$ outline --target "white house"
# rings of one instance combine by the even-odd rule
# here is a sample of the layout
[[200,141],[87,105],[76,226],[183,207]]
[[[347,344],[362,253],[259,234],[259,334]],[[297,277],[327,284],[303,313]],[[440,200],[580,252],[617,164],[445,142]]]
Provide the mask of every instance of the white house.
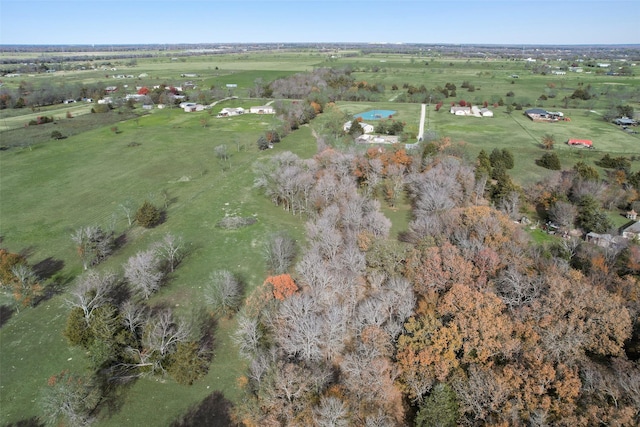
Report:
[[236,108],[224,108],[218,113],[217,117],[227,117],[240,115],[245,113],[245,111],[242,107],[238,107]]
[[[374,132],[374,127],[373,125],[362,122],[359,123],[362,129],[364,134],[370,134]],[[352,126],[352,122],[348,120],[343,126],[343,128],[344,132],[348,132]]]
[[492,111],[487,108],[482,108],[481,110],[480,108],[480,113],[482,116],[483,117],[493,117],[494,115],[493,111]]
[[462,107],[463,106],[452,106],[449,113],[460,116],[470,115],[471,113],[471,108],[466,106]]
[[274,114],[275,112],[274,108],[271,106],[266,105],[268,106],[254,106],[250,107],[249,112],[255,114]]

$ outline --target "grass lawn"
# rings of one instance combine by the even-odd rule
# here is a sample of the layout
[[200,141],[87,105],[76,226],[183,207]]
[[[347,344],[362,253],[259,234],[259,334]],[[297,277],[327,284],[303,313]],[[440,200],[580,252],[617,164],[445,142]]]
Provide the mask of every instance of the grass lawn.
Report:
[[[64,266],[54,277],[63,289],[73,285],[69,281],[82,270],[69,237],[76,227],[95,224],[107,227],[112,223],[119,232],[128,227],[120,204],[130,199],[139,204],[145,199],[161,205],[161,192],[168,192],[170,200],[165,223],[151,230],[136,228],[127,231],[127,244],[99,268],[118,271],[129,256],[158,240],[167,232],[183,236],[190,252],[169,283],[154,299],[152,303],[169,303],[185,316],[202,306],[202,287],[212,271],[225,268],[242,277],[247,293],[263,282],[266,273],[261,254],[263,243],[271,232],[286,229],[303,241],[303,219],[284,212],[254,190],[252,164],[279,151],[290,150],[304,156],[315,152],[315,143],[308,128],[303,128],[269,150],[259,153],[255,140],[269,125],[263,116],[247,115],[225,119],[210,119],[208,127],[202,127],[199,114],[156,110],[153,114],[118,124],[121,133],[116,134],[105,128],[95,129],[63,140],[36,145],[31,149],[14,149],[0,153],[2,179],[0,212],[3,246],[12,251],[26,251],[32,265],[50,257]],[[32,309],[26,309],[14,315],[0,330],[3,351],[0,372],[2,382],[0,423],[4,424],[37,415],[40,409],[34,404],[48,377],[65,369],[83,370],[83,355],[68,346],[61,335],[68,311],[60,294]],[[215,356],[208,376],[192,387],[179,386],[170,380],[142,379],[129,388],[123,407],[104,423],[108,425],[162,425],[175,418],[215,390],[221,390],[229,400],[240,398],[235,382],[243,367],[228,336],[234,330],[234,320],[220,322],[216,335]],[[256,216],[257,224],[236,231],[220,230],[215,224],[226,215]],[[231,155],[229,163],[223,163],[214,155],[214,146],[226,144]],[[148,411],[160,404],[161,411]]]

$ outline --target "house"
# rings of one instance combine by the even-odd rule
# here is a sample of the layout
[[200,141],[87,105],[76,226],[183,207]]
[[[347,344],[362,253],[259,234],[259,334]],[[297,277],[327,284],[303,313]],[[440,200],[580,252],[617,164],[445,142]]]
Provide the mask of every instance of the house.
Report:
[[593,147],[592,142],[591,140],[579,139],[568,139],[567,144],[571,146],[575,146],[591,148]]
[[622,230],[622,236],[627,239],[633,240],[634,239],[640,239],[640,221],[638,221],[627,227]]
[[548,113],[546,110],[538,108],[533,108],[531,109],[525,110],[524,114],[532,120],[534,121],[543,120],[547,120],[548,118]]
[[624,247],[626,244],[624,240],[624,236],[613,236],[610,234],[600,234],[593,232],[591,232],[586,235],[586,241],[605,248],[611,247],[614,248]]
[[494,115],[493,111],[492,111],[487,108],[482,108],[481,110],[480,108],[480,113],[482,116],[483,117],[493,117]]
[[[364,134],[370,134],[374,132],[374,126],[363,122],[359,122],[360,125]],[[343,126],[343,128],[344,132],[348,133],[352,125],[352,121],[347,121]]]
[[471,115],[471,108],[466,106],[452,106],[450,109],[450,113],[459,116]]
[[525,110],[524,114],[528,117],[535,122],[551,122],[561,120],[565,120],[563,112],[549,112],[543,109],[539,108],[534,108]]
[[238,107],[236,108],[224,108],[218,113],[217,117],[227,117],[240,115],[245,113],[245,111],[242,107]]
[[249,108],[250,113],[257,114],[274,114],[275,112],[274,108],[271,106],[266,105],[268,106],[253,106]]
[[632,220],[636,220],[637,218],[637,213],[636,211],[632,209],[626,213],[626,218]]

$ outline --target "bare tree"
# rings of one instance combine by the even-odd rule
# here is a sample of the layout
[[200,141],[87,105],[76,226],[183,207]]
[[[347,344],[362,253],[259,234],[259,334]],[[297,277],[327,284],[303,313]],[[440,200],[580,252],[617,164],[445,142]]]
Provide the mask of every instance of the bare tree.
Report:
[[130,301],[125,302],[120,311],[123,323],[130,332],[136,336],[140,333],[147,322],[150,314],[148,308],[144,305],[137,304],[129,300]]
[[498,294],[506,305],[511,309],[530,304],[541,295],[544,288],[544,279],[536,275],[531,276],[521,273],[516,267],[511,265],[501,272],[496,281],[496,286]]
[[209,281],[205,286],[204,295],[205,300],[215,311],[219,311],[224,314],[228,315],[237,310],[241,302],[242,294],[242,287],[240,282],[236,279],[232,273],[227,270],[221,270],[211,273]]
[[558,225],[561,229],[566,230],[572,227],[578,214],[578,210],[576,206],[570,203],[565,201],[559,200],[552,205],[548,211],[549,217],[552,221]]
[[145,299],[149,299],[149,297],[159,289],[164,275],[160,270],[160,264],[155,252],[151,250],[139,252],[135,255],[129,258],[128,262],[124,266],[124,275],[133,288],[135,292]]
[[244,357],[251,359],[257,355],[259,351],[263,337],[263,333],[257,319],[248,317],[243,315],[238,318],[238,328],[233,335],[233,340],[239,348],[239,353]]
[[349,425],[348,408],[344,401],[336,397],[331,396],[329,397],[322,397],[318,406],[314,410],[314,422],[317,427],[345,427]]
[[170,271],[173,272],[182,259],[184,254],[184,243],[181,236],[176,236],[170,233],[167,233],[160,242],[158,242],[155,246],[156,253],[166,261]]
[[99,386],[93,378],[81,376],[64,371],[60,374],[49,378],[48,386],[44,391],[41,402],[42,408],[47,418],[47,422],[52,425],[59,425],[62,419],[66,420],[71,426],[87,426],[95,422],[95,416],[94,411],[100,402],[102,397],[101,391]]
[[511,191],[504,197],[500,199],[499,209],[513,219],[517,219],[519,212],[519,194],[515,191]]
[[101,274],[92,270],[79,277],[77,286],[70,292],[70,299],[67,299],[67,303],[72,307],[78,307],[82,309],[86,323],[89,324],[93,313],[96,309],[111,301],[111,292],[117,281],[117,276],[112,273],[105,273]]
[[114,243],[113,233],[107,233],[98,226],[79,227],[71,236],[73,242],[76,243],[78,253],[82,261],[84,270],[103,261],[112,252]]
[[299,357],[304,360],[312,361],[319,360],[322,355],[321,348],[322,324],[322,320],[315,302],[309,294],[296,294],[291,297],[283,301],[277,314],[275,332],[276,340],[281,348],[289,355],[293,357]]
[[265,244],[264,253],[265,260],[270,271],[275,275],[283,274],[288,271],[297,254],[297,246],[295,241],[287,232],[279,232],[271,235]]
[[127,219],[128,224],[130,227],[133,223],[135,215],[136,207],[133,201],[129,199],[128,199],[119,205],[120,208],[124,213]]
[[191,329],[187,322],[180,320],[175,320],[171,310],[165,309],[150,317],[147,323],[147,329],[143,339],[143,344],[150,352],[155,353],[160,356],[160,364],[162,358],[174,352],[178,344],[187,340],[191,332]]

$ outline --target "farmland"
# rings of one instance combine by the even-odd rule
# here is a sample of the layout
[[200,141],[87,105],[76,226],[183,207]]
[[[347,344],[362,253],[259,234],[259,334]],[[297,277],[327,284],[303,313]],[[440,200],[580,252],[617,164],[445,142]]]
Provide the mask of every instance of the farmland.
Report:
[[[251,114],[217,119],[214,114],[224,107],[248,107],[278,100],[250,97],[257,80],[267,82],[322,67],[350,68],[355,79],[384,87],[376,100],[335,102],[339,110],[353,114],[373,109],[392,109],[409,133],[418,133],[421,102],[396,102],[406,86],[434,88],[450,82],[458,86],[456,96],[447,98],[438,112],[431,103],[425,128],[459,146],[470,161],[482,150],[507,149],[514,153],[515,166],[509,175],[521,186],[531,185],[552,173],[534,163],[543,153],[540,143],[545,135],[553,134],[563,170],[583,161],[606,175],[605,170],[594,163],[605,154],[632,157],[631,171],[640,170],[640,135],[625,132],[601,118],[618,102],[640,110],[640,79],[637,75],[611,76],[597,71],[562,75],[543,73],[522,58],[463,58],[435,53],[371,53],[366,51],[328,52],[303,49],[173,57],[180,52],[161,53],[149,58],[83,61],[84,71],[71,63],[55,73],[27,73],[3,79],[3,89],[44,85],[67,88],[85,84],[118,85],[121,92],[135,92],[135,86],[178,86],[189,80],[202,89],[216,87],[222,94],[238,97],[218,104],[211,110],[188,113],[177,107],[150,110],[122,105],[104,113],[92,113],[95,104],[77,103],[0,110],[0,238],[4,249],[26,256],[30,265],[48,265],[44,279],[48,288],[47,297],[35,306],[12,311],[9,296],[4,296],[0,333],[0,422],[4,425],[41,416],[40,398],[49,378],[65,370],[80,372],[90,369],[84,350],[69,345],[63,334],[69,310],[67,299],[83,268],[70,236],[77,228],[96,224],[126,236],[122,245],[98,268],[118,272],[127,259],[170,233],[183,237],[187,249],[185,259],[151,301],[154,305],[173,307],[181,316],[195,316],[204,309],[203,289],[212,271],[228,269],[243,280],[246,296],[263,283],[268,273],[263,257],[264,245],[272,233],[287,230],[304,248],[306,217],[285,212],[254,187],[256,165],[288,150],[307,160],[318,151],[314,120],[294,130],[269,150],[259,151],[256,140],[279,124],[275,116]],[[216,317],[213,357],[207,374],[190,386],[180,385],[167,376],[146,376],[119,390],[110,405],[98,415],[99,425],[168,425],[218,391],[223,405],[238,403],[243,398],[238,381],[247,367],[231,338],[237,326],[235,317]],[[166,209],[164,222],[151,230],[128,223],[123,206],[141,204],[145,199]],[[449,104],[463,99],[478,106],[486,101],[495,114],[493,118],[459,117],[449,113]],[[563,112],[571,120],[557,123],[535,123],[521,113],[532,106]],[[404,201],[394,208],[383,207],[393,222],[392,235],[403,232],[409,221],[409,205]],[[236,230],[220,229],[218,221],[231,216],[256,218],[255,224]],[[570,138],[591,138],[596,149],[572,148],[563,143]],[[576,89],[588,86],[595,96],[588,100],[570,99]],[[40,116],[53,116],[54,123],[27,125]],[[57,129],[66,137],[55,141],[49,136]],[[461,89],[464,81],[472,83],[474,91]],[[134,75],[134,79],[115,79],[113,75]],[[217,155],[223,145],[226,156]]]

